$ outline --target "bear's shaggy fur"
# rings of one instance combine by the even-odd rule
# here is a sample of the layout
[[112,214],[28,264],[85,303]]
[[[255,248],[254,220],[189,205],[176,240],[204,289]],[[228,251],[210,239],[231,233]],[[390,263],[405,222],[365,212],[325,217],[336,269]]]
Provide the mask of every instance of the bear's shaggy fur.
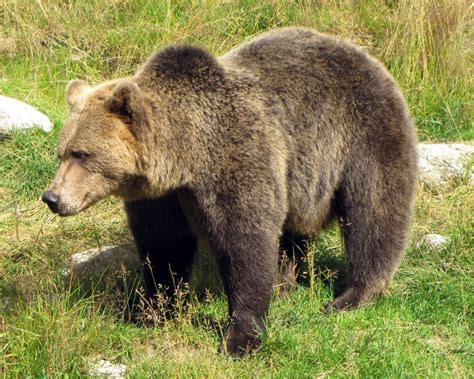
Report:
[[277,269],[279,244],[289,252],[293,242],[318,234],[334,217],[340,220],[347,257],[347,289],[328,306],[332,310],[342,310],[358,306],[385,289],[402,257],[409,235],[416,178],[415,133],[407,107],[394,80],[381,64],[354,45],[308,29],[288,28],[268,32],[218,58],[198,47],[174,46],[155,53],[134,76],[91,87],[81,81],[71,81],[67,93],[72,113],[62,131],[58,148],[61,164],[53,184],[43,197],[52,210],[62,215],[75,214],[110,194],[123,197],[131,231],[142,259],[150,261],[144,268],[147,295],[154,296],[158,285],[168,288],[181,279],[188,279],[198,240],[204,241],[215,255],[228,299],[230,320],[223,347],[230,355],[239,355],[261,344],[258,333],[263,329]]

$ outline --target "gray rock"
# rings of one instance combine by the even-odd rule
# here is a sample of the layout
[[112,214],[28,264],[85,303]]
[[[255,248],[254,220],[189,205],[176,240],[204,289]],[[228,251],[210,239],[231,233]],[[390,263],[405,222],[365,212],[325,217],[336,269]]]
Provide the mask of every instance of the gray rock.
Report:
[[468,176],[469,184],[474,185],[474,172],[468,172],[468,167],[469,162],[474,156],[474,146],[460,143],[454,144],[418,144],[419,160],[419,166],[420,180],[424,183],[431,186],[441,186],[448,183],[454,179],[462,179]]
[[121,379],[125,377],[126,369],[127,371],[127,366],[123,364],[114,364],[107,360],[102,359],[97,362],[93,364],[88,374],[92,377],[103,377],[113,379]]
[[108,246],[101,248],[96,248],[72,255],[70,261],[69,268],[64,274],[67,283],[80,283],[82,287],[86,288],[96,285],[97,283],[110,284],[125,275],[133,280],[141,276],[141,264],[135,247],[132,243],[118,246]]
[[[142,265],[139,259],[137,250],[133,242],[133,243],[116,246],[107,246],[100,249],[96,248],[77,253],[71,256],[68,268],[64,273],[65,280],[66,284],[72,283],[78,284],[84,289],[98,288],[96,284],[100,283],[107,286],[123,279],[122,273],[127,273],[127,277],[131,279],[133,283],[142,279]],[[199,249],[196,255],[190,282],[192,288],[200,293],[209,290],[214,293],[222,293],[222,286],[215,260],[206,250]]]
[[427,248],[428,249],[434,251],[439,251],[441,250],[449,244],[450,240],[449,238],[438,234],[426,234],[417,245],[417,247]]
[[51,131],[53,125],[47,116],[37,110],[31,106],[19,100],[0,95],[0,134],[7,134],[13,130],[20,130],[29,129],[34,127],[38,127],[47,132]]

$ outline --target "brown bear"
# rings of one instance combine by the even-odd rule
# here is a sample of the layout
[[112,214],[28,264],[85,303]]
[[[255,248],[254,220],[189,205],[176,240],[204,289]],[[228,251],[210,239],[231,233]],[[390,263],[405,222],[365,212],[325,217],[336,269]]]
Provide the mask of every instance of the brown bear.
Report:
[[270,31],[216,59],[200,47],[172,46],[155,53],[134,76],[91,86],[80,80],[71,81],[66,91],[71,113],[61,132],[58,149],[60,165],[53,183],[42,199],[61,216],[76,214],[106,196],[115,195],[124,200],[130,228],[142,259],[148,261],[144,268],[147,296],[154,297],[157,287],[170,288],[178,281],[188,279],[198,240],[205,242],[216,258],[228,300],[230,322],[223,343],[224,350],[234,357],[258,346],[268,310],[277,269],[279,245],[291,251],[291,244],[317,234],[335,218],[339,219],[347,255],[347,289],[328,306],[329,310],[343,310],[359,306],[385,289],[402,257],[409,236],[416,179],[416,141],[413,124],[405,102],[393,78],[379,62],[352,44],[308,29],[287,28]]

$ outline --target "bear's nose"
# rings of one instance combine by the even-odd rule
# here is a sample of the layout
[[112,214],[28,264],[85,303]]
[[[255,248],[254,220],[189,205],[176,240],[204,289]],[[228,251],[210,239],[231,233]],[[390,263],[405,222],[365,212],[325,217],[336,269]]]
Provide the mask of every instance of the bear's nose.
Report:
[[52,212],[56,213],[58,212],[59,196],[55,194],[51,191],[45,191],[42,197],[42,201],[46,203]]

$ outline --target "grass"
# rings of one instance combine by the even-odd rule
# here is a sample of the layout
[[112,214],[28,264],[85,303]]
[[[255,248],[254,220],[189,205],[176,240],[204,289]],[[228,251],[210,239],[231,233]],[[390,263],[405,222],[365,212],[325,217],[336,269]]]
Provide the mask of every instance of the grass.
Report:
[[60,121],[65,111],[63,91],[66,82],[73,78],[83,78],[93,82],[133,73],[141,62],[154,50],[171,43],[186,42],[201,44],[217,54],[264,30],[279,26],[296,25],[308,26],[353,40],[384,62],[399,82],[406,96],[418,125],[420,138],[426,140],[472,139],[472,50],[470,42],[472,35],[472,6],[468,0],[372,1],[263,1],[208,1],[204,3],[190,0],[168,1],[77,1],[73,2],[5,0],[0,7],[0,20],[4,26],[0,32],[0,73],[3,79],[0,85],[0,93],[24,99],[42,108],[56,121]]
[[[127,366],[130,377],[469,377],[474,375],[473,309],[474,303],[474,224],[474,189],[463,180],[442,189],[419,188],[412,242],[401,267],[386,296],[357,311],[331,315],[323,314],[323,304],[331,299],[343,261],[341,242],[336,228],[328,231],[313,245],[314,268],[309,287],[299,286],[285,298],[273,300],[265,345],[258,354],[235,362],[216,353],[226,314],[225,300],[215,294],[202,301],[192,300],[189,309],[180,312],[175,319],[155,328],[139,327],[124,320],[127,307],[127,293],[122,292],[123,278],[119,275],[116,283],[88,295],[66,284],[61,276],[71,254],[94,247],[126,242],[130,239],[120,204],[115,199],[103,202],[74,218],[60,219],[48,212],[38,199],[56,169],[55,147],[58,131],[68,109],[63,94],[66,81],[78,77],[93,82],[129,74],[155,49],[168,44],[185,41],[204,45],[217,54],[264,30],[277,26],[302,25],[350,38],[383,61],[398,80],[416,120],[419,139],[433,141],[474,140],[472,105],[472,53],[469,42],[472,37],[472,7],[468,1],[453,0],[387,1],[225,1],[88,1],[65,2],[48,0],[26,1],[4,0],[0,6],[0,94],[18,98],[41,108],[56,123],[53,133],[16,133],[0,142],[0,375],[10,377],[87,376],[90,362],[104,358]],[[438,253],[416,245],[425,233],[439,233],[451,238],[448,246]]]

